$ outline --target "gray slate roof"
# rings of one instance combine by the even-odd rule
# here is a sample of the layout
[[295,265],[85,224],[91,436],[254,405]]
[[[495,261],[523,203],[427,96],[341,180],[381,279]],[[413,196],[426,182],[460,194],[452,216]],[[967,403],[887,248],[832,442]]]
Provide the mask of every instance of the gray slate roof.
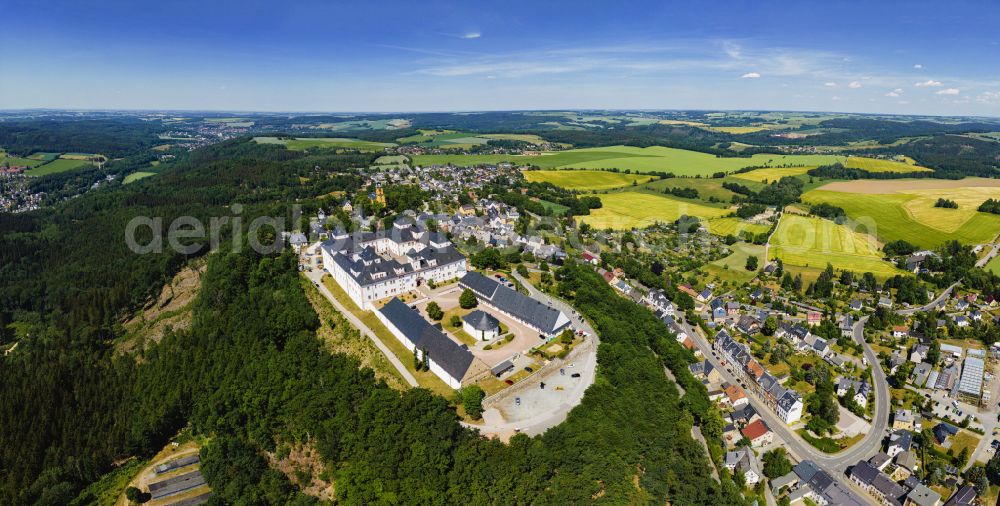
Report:
[[481,331],[491,331],[497,329],[499,322],[497,319],[485,312],[480,310],[476,310],[466,315],[463,320],[475,329]]
[[[508,314],[513,315],[532,326],[550,334],[559,331],[564,325],[557,326],[562,315],[560,311],[505,286],[477,272],[469,272],[460,281],[460,286],[470,289],[493,306]],[[564,322],[568,324],[568,318]]]
[[422,350],[430,360],[439,365],[453,378],[460,381],[466,374],[474,358],[471,352],[450,339],[436,326],[430,324],[416,310],[412,309],[397,298],[393,298],[389,303],[382,307],[379,311],[415,345],[417,349]]

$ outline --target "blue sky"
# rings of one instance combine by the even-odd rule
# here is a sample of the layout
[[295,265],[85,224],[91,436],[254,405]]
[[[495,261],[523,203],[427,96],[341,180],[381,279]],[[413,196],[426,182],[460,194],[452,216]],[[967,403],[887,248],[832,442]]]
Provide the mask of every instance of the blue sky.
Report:
[[0,45],[0,108],[90,108],[294,111],[428,111],[591,108],[690,109],[764,109],[1000,116],[1000,2],[842,2],[667,2],[506,1],[502,2],[372,1],[337,2],[179,1],[140,2],[36,1],[5,0]]

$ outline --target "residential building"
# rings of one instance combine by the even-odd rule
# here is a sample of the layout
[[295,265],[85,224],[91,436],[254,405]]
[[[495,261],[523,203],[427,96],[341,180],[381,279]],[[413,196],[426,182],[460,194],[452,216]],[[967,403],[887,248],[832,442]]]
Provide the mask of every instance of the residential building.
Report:
[[730,405],[735,408],[748,404],[749,400],[741,388],[737,385],[730,385],[723,389]]
[[908,430],[896,430],[890,434],[886,453],[891,457],[895,457],[901,453],[911,450],[913,434]]
[[970,485],[964,485],[954,493],[943,506],[970,506],[975,505],[978,497],[974,488]]
[[744,447],[737,450],[725,453],[725,467],[734,474],[738,473],[742,473],[746,484],[750,486],[756,485],[760,481],[763,476],[760,462],[752,450]]
[[849,475],[852,481],[867,492],[880,504],[887,506],[901,506],[907,494],[908,490],[894,481],[867,461],[860,461],[850,469]]
[[790,492],[789,499],[793,505],[807,498],[821,506],[860,506],[868,504],[864,499],[856,494],[850,489],[821,469],[813,461],[805,460],[794,466],[793,471],[799,478],[799,485]]
[[742,429],[741,434],[749,440],[753,448],[758,448],[770,444],[773,440],[773,433],[762,419],[758,419]]
[[914,424],[915,418],[913,414],[910,410],[901,408],[896,410],[894,414],[892,428],[895,430],[901,430],[912,431],[914,428]]
[[907,495],[903,506],[939,506],[941,503],[941,499],[940,494],[932,490],[920,482]]

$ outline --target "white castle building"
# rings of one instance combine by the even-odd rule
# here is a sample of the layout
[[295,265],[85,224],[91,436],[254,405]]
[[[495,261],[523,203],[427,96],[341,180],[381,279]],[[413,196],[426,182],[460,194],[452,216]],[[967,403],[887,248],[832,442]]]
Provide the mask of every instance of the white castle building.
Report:
[[467,272],[467,262],[465,257],[457,251],[444,234],[428,232],[415,226],[406,218],[400,217],[390,230],[378,233],[360,232],[349,234],[342,232],[333,233],[332,238],[321,245],[321,250],[324,268],[359,307],[365,310],[374,310],[373,302],[403,294],[430,280],[437,283],[463,277]]

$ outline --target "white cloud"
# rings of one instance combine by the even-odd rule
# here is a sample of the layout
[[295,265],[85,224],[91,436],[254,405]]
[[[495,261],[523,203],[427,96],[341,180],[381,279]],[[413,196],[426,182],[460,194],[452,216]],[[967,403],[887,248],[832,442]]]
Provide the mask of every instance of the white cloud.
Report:
[[853,82],[849,83],[848,87],[852,89],[857,89],[862,88],[862,84],[858,81],[851,81]]
[[921,64],[914,64],[913,67],[914,69],[918,69],[918,70],[923,68],[923,65]]
[[937,87],[942,86],[942,82],[929,79],[927,81],[919,82],[914,84],[915,87]]
[[980,93],[976,98],[976,101],[981,103],[988,104],[996,104],[1000,103],[1000,91],[989,91]]
[[826,87],[836,87],[837,85],[837,83],[833,82],[828,82],[824,83],[825,88]]
[[475,32],[468,32],[460,35],[460,38],[465,39],[477,39],[481,37],[481,33],[477,31],[473,31]]
[[899,97],[903,93],[903,89],[898,88],[885,94],[886,97]]
[[940,90],[935,93],[938,95],[958,95],[960,92],[960,90],[956,88],[945,88],[947,89]]
[[749,72],[742,75],[741,78],[758,78],[762,75],[756,72]]

